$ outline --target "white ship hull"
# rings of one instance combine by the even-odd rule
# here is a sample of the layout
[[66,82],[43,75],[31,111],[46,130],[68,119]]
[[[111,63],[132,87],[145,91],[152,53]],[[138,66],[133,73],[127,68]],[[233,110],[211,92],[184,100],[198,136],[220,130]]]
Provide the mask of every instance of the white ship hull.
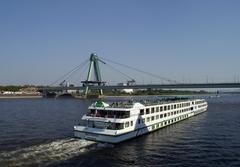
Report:
[[118,133],[118,131],[110,130],[105,130],[101,129],[97,130],[96,128],[91,128],[83,126],[74,126],[74,136],[78,138],[95,141],[101,142],[112,143],[117,143],[134,138],[141,135],[146,134],[159,129],[170,125],[186,119],[204,112],[207,110],[207,107],[199,109],[197,109],[183,114],[175,115],[176,116],[169,118],[171,119],[159,119],[159,121],[144,127],[138,128],[132,131],[124,133]]

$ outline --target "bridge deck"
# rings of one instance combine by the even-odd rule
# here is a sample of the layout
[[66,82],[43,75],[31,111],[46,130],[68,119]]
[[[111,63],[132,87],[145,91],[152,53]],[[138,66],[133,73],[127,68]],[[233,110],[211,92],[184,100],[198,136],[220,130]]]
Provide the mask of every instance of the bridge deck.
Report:
[[[199,89],[208,88],[240,88],[240,83],[198,83],[194,84],[157,84],[139,85],[130,85],[126,86],[120,85],[122,86],[114,85],[96,86],[92,86],[88,85],[89,89],[96,90],[102,89],[105,90],[124,89],[176,89],[201,88]],[[41,91],[53,91],[72,90],[84,90],[87,88],[84,86],[80,86],[76,87],[48,87],[38,89]]]

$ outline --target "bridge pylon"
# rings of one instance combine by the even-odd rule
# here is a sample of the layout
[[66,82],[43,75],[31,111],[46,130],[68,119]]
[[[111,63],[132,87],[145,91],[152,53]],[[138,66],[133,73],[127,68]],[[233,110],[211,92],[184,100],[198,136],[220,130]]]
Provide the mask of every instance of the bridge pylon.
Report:
[[[106,82],[102,81],[101,74],[99,66],[99,62],[101,62],[105,64],[106,63],[99,59],[98,60],[97,54],[93,53],[90,56],[90,61],[88,73],[87,78],[87,80],[83,81],[82,80],[83,86],[87,87],[85,89],[85,96],[87,96],[90,90],[90,88],[89,86],[99,85],[97,86],[105,85]],[[103,95],[103,91],[101,88],[99,91],[100,96],[101,95]]]

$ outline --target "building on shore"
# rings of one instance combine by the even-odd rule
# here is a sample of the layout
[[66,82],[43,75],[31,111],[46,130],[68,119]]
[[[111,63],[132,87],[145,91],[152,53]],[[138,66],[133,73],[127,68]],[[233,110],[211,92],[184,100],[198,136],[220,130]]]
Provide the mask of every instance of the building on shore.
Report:
[[[119,91],[126,93],[131,94],[135,91],[132,89],[123,89]],[[121,86],[128,86],[128,84],[124,83],[119,83],[116,85]]]
[[29,95],[41,95],[40,91],[39,93],[37,89],[38,88],[32,87],[28,87],[26,88],[22,88],[18,91],[6,91],[2,90],[0,93],[0,94],[8,96],[12,95],[13,96]]

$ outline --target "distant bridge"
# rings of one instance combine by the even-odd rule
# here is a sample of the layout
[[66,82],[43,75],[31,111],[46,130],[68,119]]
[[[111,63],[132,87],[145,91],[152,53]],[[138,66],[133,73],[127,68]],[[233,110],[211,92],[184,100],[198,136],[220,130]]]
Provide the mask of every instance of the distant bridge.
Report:
[[[216,88],[240,88],[240,83],[196,83],[194,84],[155,84],[137,85],[125,85],[127,86],[122,85],[118,85],[92,86],[94,85],[90,86],[89,84],[88,88],[92,90],[107,90],[126,89],[197,89]],[[86,88],[86,86],[80,86],[76,87],[51,87],[41,88],[38,90],[45,91],[54,91],[73,90],[85,90]]]
[[[147,72],[138,69],[133,67],[109,60],[108,61],[115,64],[115,65],[119,65],[125,67],[129,69],[134,70],[139,72],[168,82],[170,84],[137,84],[135,83],[135,79],[130,77],[129,75],[124,73],[120,71],[114,67],[107,64],[102,60],[98,58],[99,57],[95,54],[91,54],[90,59],[85,62],[83,62],[83,64],[87,65],[87,61],[89,61],[89,66],[88,70],[87,79],[84,81],[82,81],[82,86],[78,86],[74,87],[75,86],[64,85],[65,82],[66,84],[66,80],[62,81],[61,80],[62,78],[54,82],[55,83],[59,81],[61,81],[60,86],[51,86],[40,88],[39,87],[39,91],[43,92],[43,94],[52,93],[60,94],[65,92],[66,94],[67,90],[85,90],[85,95],[88,95],[89,91],[92,90],[98,90],[100,95],[103,95],[103,90],[110,90],[133,89],[195,89],[218,88],[240,88],[240,83],[227,83],[229,82],[223,83],[193,83],[189,84],[185,83],[179,83],[176,81]],[[106,85],[106,82],[102,80],[99,64],[100,63],[105,64],[109,66],[114,70],[125,76],[128,80],[128,84],[126,85]],[[68,79],[72,74],[74,72],[80,67],[83,65],[79,65],[72,70],[63,76]],[[90,79],[95,77],[95,80]]]

